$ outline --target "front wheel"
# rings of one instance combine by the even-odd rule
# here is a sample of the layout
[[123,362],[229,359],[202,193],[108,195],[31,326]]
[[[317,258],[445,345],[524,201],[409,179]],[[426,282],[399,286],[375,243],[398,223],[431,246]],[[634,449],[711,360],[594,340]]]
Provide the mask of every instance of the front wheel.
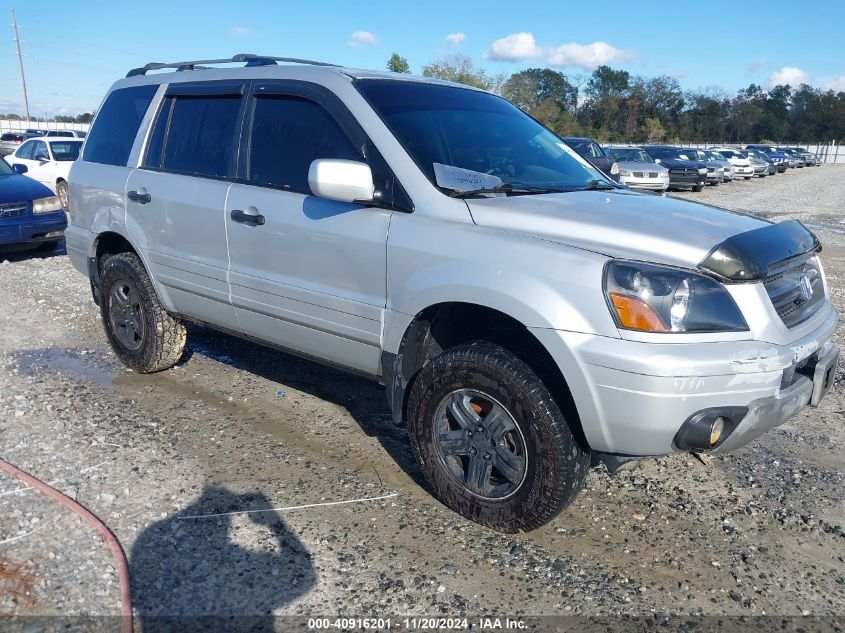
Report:
[[109,343],[120,360],[128,367],[140,373],[151,373],[171,368],[181,358],[186,340],[186,330],[184,325],[165,310],[159,301],[151,281],[140,259],[133,253],[121,253],[107,258],[102,267],[100,282],[100,304],[103,323]]
[[702,185],[696,185],[698,186],[693,186],[692,189],[693,192],[700,192],[703,190],[704,186]]
[[408,408],[411,443],[422,470],[440,500],[451,509],[471,520],[507,533],[532,530],[549,522],[574,499],[583,486],[589,465],[589,452],[580,446],[568,420],[540,378],[517,356],[492,343],[476,341],[447,350],[423,368],[413,382]]

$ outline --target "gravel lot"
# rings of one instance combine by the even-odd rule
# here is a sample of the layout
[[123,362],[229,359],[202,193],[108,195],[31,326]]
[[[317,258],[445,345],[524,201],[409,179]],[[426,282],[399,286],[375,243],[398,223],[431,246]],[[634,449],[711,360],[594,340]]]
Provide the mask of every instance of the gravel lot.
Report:
[[[2,457],[73,496],[105,521],[123,543],[130,563],[137,616],[220,614],[326,614],[351,616],[576,614],[595,615],[845,615],[844,393],[841,370],[835,387],[819,409],[804,413],[736,453],[701,462],[685,454],[643,461],[639,467],[610,478],[603,468],[592,470],[584,494],[548,527],[519,537],[499,535],[460,518],[435,501],[420,483],[404,431],[391,425],[383,389],[375,384],[195,326],[190,328],[186,360],[170,371],[146,377],[125,370],[108,348],[86,282],[61,253],[0,256],[0,321],[0,442]],[[8,478],[0,476],[0,543],[0,561],[21,565],[33,584],[0,583],[0,614],[119,614],[118,580],[107,547],[72,514]],[[815,227],[824,245],[824,260],[836,307],[845,309],[845,167],[825,166],[678,196],[776,219],[795,217]],[[195,519],[202,515],[370,498],[396,494],[374,501]]]

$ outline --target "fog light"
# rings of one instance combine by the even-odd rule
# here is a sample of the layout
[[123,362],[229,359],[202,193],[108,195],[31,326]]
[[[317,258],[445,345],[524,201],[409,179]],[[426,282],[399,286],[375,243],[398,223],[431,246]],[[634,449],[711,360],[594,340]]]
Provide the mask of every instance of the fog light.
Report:
[[64,232],[65,231],[51,231],[53,232],[48,232],[44,237],[46,238],[59,237],[63,236]]
[[725,422],[724,418],[720,416],[716,418],[711,427],[709,439],[710,447],[714,446],[719,443],[725,428]]

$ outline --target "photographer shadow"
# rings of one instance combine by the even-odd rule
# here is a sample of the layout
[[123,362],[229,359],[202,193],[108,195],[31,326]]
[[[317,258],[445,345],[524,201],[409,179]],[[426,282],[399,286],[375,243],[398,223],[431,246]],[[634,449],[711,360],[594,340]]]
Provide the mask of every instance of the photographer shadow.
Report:
[[[130,571],[133,606],[143,632],[212,631],[261,632],[274,630],[273,611],[308,593],[317,581],[310,555],[262,493],[236,494],[220,486],[206,487],[198,500],[178,513],[153,524],[143,531],[131,550]],[[244,510],[261,510],[246,515],[252,522],[265,528],[270,538],[258,538],[249,549],[232,541],[233,515],[198,518],[191,518],[199,515],[220,514]]]

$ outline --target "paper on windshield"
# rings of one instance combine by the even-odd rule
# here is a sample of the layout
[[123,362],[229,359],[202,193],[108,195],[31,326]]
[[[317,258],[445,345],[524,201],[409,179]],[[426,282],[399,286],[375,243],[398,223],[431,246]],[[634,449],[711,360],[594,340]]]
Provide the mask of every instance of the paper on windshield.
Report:
[[458,191],[470,191],[478,189],[483,189],[494,188],[504,183],[502,179],[496,176],[440,163],[433,163],[435,178],[438,186]]

